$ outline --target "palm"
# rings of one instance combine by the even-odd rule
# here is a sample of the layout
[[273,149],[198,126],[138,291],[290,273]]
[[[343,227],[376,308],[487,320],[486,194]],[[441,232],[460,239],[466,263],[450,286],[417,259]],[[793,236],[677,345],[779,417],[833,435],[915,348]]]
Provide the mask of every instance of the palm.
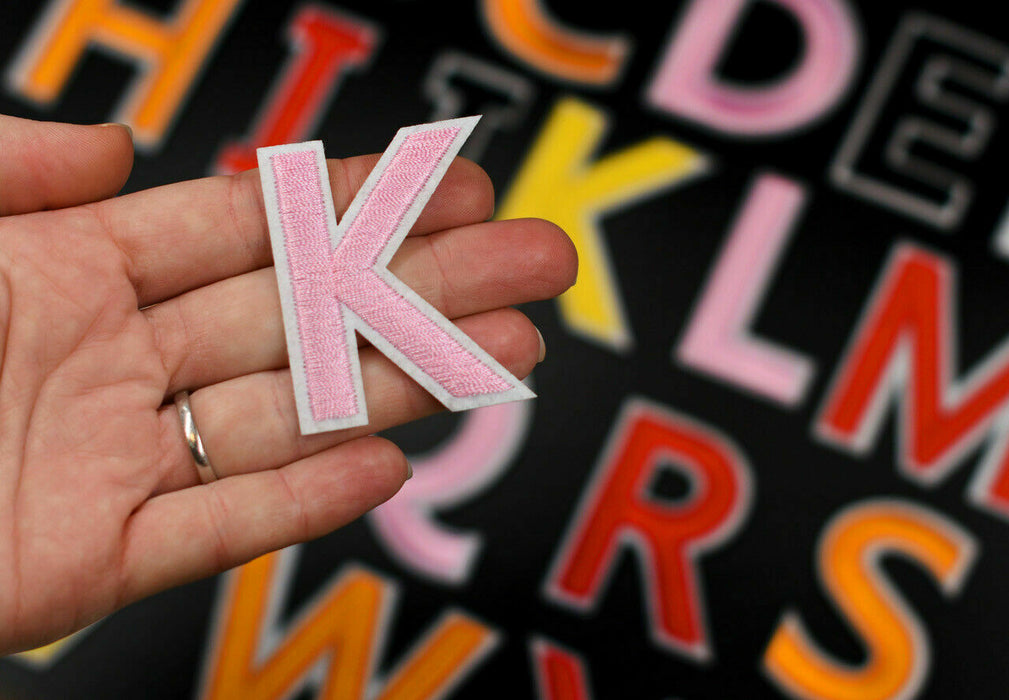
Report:
[[122,257],[94,219],[81,211],[63,211],[0,221],[0,248],[8,254],[1,270],[9,302],[0,323],[8,330],[4,355],[3,420],[4,468],[3,493],[3,532],[11,534],[0,540],[1,615],[16,628],[41,626],[61,635],[116,607],[122,576],[123,530],[129,517],[152,493],[160,451],[158,410],[167,387],[167,371],[159,361],[152,327],[138,310],[136,294],[123,273]]
[[[115,199],[103,199],[120,186],[130,159],[120,135],[106,130],[65,177],[91,177],[91,182],[61,199],[55,182],[48,200],[31,193],[5,208],[18,214],[0,218],[0,550],[0,650],[11,650],[47,641],[81,627],[138,597],[239,564],[267,551],[331,531],[394,494],[407,474],[402,454],[389,443],[366,434],[437,410],[433,400],[373,350],[361,353],[372,424],[362,429],[306,437],[297,434],[280,317],[255,174],[184,183]],[[572,281],[574,256],[565,238],[543,222],[475,224],[489,212],[488,184],[475,168],[461,164],[453,169],[394,262],[393,270],[445,313],[517,374],[527,373],[536,360],[538,340],[525,317],[499,307],[556,294]],[[193,410],[221,481],[200,487],[170,396],[182,388],[193,389]],[[333,198],[343,207],[374,161],[360,158],[341,165]],[[11,119],[0,127],[34,128]],[[48,205],[56,210],[24,214]]]

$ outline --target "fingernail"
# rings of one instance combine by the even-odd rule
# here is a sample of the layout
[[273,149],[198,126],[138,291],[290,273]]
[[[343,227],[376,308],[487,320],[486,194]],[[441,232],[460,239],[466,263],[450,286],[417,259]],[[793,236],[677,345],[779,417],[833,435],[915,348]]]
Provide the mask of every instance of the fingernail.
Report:
[[412,465],[408,460],[407,463],[407,473],[406,480],[407,480],[411,479],[413,475],[413,470]]
[[538,364],[544,361],[546,354],[546,347],[544,339],[541,333],[537,327],[536,330],[539,341],[539,349]]
[[125,128],[128,132],[131,138],[133,138],[133,131],[131,126],[124,123],[111,122],[109,123],[105,123],[98,125],[104,127],[110,127],[114,126],[116,127]]

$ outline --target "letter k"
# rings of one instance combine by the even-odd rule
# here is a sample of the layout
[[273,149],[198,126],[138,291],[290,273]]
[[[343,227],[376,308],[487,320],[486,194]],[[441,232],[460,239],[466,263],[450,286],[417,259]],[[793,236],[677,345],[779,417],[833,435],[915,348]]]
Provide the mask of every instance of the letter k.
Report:
[[308,434],[368,424],[355,334],[356,330],[452,411],[534,397],[533,393],[435,309],[388,271],[387,265],[430,198],[447,169],[480,117],[469,117],[400,129],[337,226],[322,143],[318,141],[257,149],[257,153],[279,289],[301,433]]

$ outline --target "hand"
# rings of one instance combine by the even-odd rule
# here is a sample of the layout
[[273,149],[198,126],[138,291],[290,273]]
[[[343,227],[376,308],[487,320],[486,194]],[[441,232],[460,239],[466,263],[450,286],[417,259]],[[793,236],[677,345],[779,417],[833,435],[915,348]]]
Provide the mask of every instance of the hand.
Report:
[[[410,472],[404,456],[392,443],[368,434],[437,411],[437,402],[374,349],[362,349],[361,360],[371,424],[363,428],[305,437],[299,435],[258,173],[203,179],[113,198],[128,177],[133,155],[129,132],[121,126],[71,126],[0,117],[0,645],[5,653],[52,641],[153,592],[225,570],[274,549],[324,535],[393,496]],[[494,206],[491,183],[477,165],[457,159],[389,268],[519,377],[526,376],[542,353],[537,331],[520,312],[503,307],[556,295],[573,283],[576,264],[571,242],[555,226],[539,220],[486,222]],[[189,388],[193,413],[220,481],[201,486],[171,397]],[[329,162],[337,214],[341,213],[378,158],[370,156]]]

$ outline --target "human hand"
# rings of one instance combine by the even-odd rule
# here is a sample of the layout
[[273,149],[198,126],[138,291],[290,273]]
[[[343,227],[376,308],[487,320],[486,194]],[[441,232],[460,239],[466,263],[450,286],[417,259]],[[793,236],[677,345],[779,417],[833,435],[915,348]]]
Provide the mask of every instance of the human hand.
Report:
[[[128,130],[117,125],[89,127],[0,118],[0,654],[28,648],[68,634],[141,597],[233,567],[266,552],[331,532],[394,495],[410,472],[404,456],[392,443],[369,434],[439,410],[438,402],[371,347],[361,350],[361,364],[371,423],[362,428],[308,436],[299,433],[260,185],[257,172],[179,183],[112,199],[128,178],[133,152]],[[491,183],[478,167],[461,159],[454,163],[389,268],[520,378],[528,374],[540,356],[541,342],[532,323],[509,305],[555,296],[574,282],[576,263],[572,244],[555,226],[539,220],[486,222],[494,204]],[[202,486],[171,398],[180,389],[192,390],[191,407],[219,480]],[[379,156],[329,161],[335,206],[341,214]]]

